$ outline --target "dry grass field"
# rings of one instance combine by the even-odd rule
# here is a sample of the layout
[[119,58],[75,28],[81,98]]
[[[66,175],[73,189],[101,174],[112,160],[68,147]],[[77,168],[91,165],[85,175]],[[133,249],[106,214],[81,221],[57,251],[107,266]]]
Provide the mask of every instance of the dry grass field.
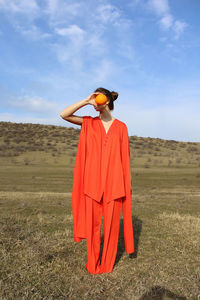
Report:
[[[113,272],[105,274],[93,275],[88,273],[84,266],[87,260],[86,239],[76,244],[73,238],[73,228],[71,195],[74,165],[80,130],[70,127],[70,123],[66,123],[66,127],[62,126],[0,122],[0,221],[1,225],[0,236],[0,300],[79,299],[94,300],[98,299],[157,300],[200,300],[200,143],[182,142],[152,138],[143,138],[135,136],[130,136],[132,183],[133,194],[132,199],[133,225],[136,250],[134,254],[127,255],[124,248],[123,225],[122,211],[117,256]],[[101,244],[101,254],[103,245],[103,219],[102,221]]]

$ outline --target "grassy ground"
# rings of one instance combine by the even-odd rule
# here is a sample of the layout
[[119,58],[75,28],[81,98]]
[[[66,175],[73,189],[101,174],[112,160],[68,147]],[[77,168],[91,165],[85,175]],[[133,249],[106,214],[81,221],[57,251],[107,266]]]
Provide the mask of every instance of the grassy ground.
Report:
[[[0,149],[1,153],[0,162],[0,220],[1,224],[0,239],[0,288],[0,299],[122,299],[134,300],[173,299],[192,299],[199,300],[200,296],[200,241],[199,237],[200,227],[200,172],[199,163],[200,143],[185,143],[146,138],[130,137],[132,173],[132,186],[133,192],[132,201],[133,221],[135,245],[136,250],[134,254],[127,255],[124,248],[123,225],[123,217],[121,212],[120,230],[117,256],[113,272],[105,274],[93,275],[88,273],[85,266],[87,260],[86,239],[76,244],[73,238],[73,226],[71,200],[71,192],[73,176],[73,167],[79,133],[76,129],[54,126],[18,124],[1,122],[2,128],[0,135]],[[103,246],[103,220],[102,222],[101,253]],[[53,144],[55,148],[52,153],[48,143]],[[61,135],[57,141],[57,132]],[[45,142],[37,140],[44,138]],[[17,143],[16,138],[22,139]]]

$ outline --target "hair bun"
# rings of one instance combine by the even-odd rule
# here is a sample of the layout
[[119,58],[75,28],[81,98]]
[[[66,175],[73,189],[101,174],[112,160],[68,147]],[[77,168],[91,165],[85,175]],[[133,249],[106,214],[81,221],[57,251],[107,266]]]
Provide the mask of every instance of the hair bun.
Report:
[[113,91],[111,92],[112,96],[114,102],[118,97],[118,93]]

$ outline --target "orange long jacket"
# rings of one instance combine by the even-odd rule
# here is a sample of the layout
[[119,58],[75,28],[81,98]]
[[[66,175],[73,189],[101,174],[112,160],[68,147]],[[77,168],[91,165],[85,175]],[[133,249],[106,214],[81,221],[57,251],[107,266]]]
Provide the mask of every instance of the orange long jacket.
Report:
[[72,206],[74,230],[74,239],[76,243],[87,237],[86,236],[85,200],[85,194],[97,201],[100,201],[103,193],[105,194],[108,202],[113,201],[118,198],[122,198],[122,204],[124,231],[125,249],[128,254],[134,252],[134,243],[132,219],[131,200],[132,191],[131,186],[130,155],[128,132],[126,124],[115,118],[110,127],[107,134],[100,117],[83,116],[83,118],[75,162],[74,170],[72,194]]

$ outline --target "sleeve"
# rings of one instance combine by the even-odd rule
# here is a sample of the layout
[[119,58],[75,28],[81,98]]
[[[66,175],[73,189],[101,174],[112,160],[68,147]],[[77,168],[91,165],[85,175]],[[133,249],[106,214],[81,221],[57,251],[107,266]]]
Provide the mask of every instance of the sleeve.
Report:
[[121,153],[123,170],[125,189],[125,196],[122,202],[123,221],[124,227],[124,233],[125,249],[128,255],[129,254],[134,252],[134,241],[133,228],[132,219],[131,198],[132,193],[131,182],[131,178],[130,157],[130,150],[128,132],[127,126],[125,125],[123,129],[121,149],[122,149]]
[[86,126],[87,122],[93,117],[90,116],[82,116],[83,121],[81,125],[81,129],[83,125]]
[[89,116],[83,116],[83,121],[81,125],[81,128],[79,140],[77,151],[74,168],[73,182],[72,193],[72,211],[73,215],[74,233],[74,241],[79,243],[82,239],[86,238],[86,220],[85,199],[83,189],[85,163],[86,149],[86,143],[87,125],[89,118],[92,118]]

